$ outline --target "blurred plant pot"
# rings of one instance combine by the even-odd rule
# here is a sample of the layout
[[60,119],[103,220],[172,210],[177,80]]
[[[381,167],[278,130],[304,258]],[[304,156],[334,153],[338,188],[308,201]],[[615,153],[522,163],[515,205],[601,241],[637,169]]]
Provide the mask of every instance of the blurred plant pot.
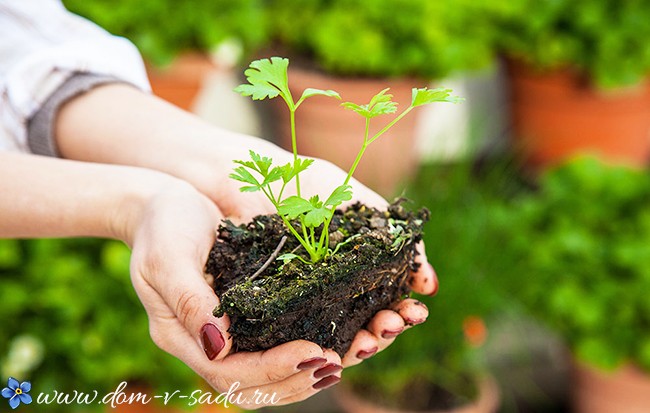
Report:
[[[296,114],[296,134],[303,137],[298,146],[298,152],[303,155],[321,158],[332,162],[346,171],[350,168],[363,142],[364,126],[364,119],[357,114],[340,107],[341,100],[323,97],[313,97],[302,104]],[[410,114],[365,150],[364,159],[355,172],[355,178],[385,196],[393,196],[401,183],[410,177],[417,168],[418,159],[415,149],[415,132],[416,116]],[[388,87],[402,109],[410,104],[412,94],[411,89],[419,86],[415,79],[378,79],[337,77],[301,67],[289,66],[290,89],[294,99],[298,99],[305,88],[332,89],[340,93],[343,100],[365,105],[378,92]],[[272,107],[275,115],[279,145],[291,151],[291,139],[289,113],[283,101],[276,99]],[[376,117],[371,123],[371,134],[378,131],[392,119],[391,115]]]
[[478,381],[478,397],[474,402],[450,409],[417,410],[417,411],[396,409],[382,406],[377,404],[362,397],[348,386],[343,385],[336,388],[336,394],[339,404],[345,412],[350,413],[495,413],[499,407],[500,403],[500,394],[497,382],[491,376],[487,376]]
[[543,169],[582,152],[594,154],[606,161],[640,167],[645,166],[650,158],[650,83],[631,88],[603,91],[597,90],[589,84],[587,80],[570,70],[559,70],[540,74],[519,61],[507,60],[506,65],[509,75],[514,144],[532,169]]
[[650,409],[650,375],[631,365],[626,365],[613,372],[604,372],[591,367],[576,363],[574,367],[574,384],[573,401],[575,413],[647,413]]
[[191,111],[195,100],[202,87],[207,76],[214,73],[218,70],[217,66],[213,63],[207,55],[199,53],[186,53],[179,56],[168,66],[164,68],[157,68],[147,63],[147,72],[152,88],[154,94],[171,103],[187,111]]

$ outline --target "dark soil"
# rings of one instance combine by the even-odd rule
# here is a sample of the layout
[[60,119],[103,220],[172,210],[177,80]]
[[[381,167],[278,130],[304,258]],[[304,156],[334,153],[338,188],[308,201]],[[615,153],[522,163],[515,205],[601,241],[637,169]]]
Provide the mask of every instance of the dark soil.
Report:
[[293,340],[304,339],[334,350],[342,356],[347,352],[356,333],[368,323],[375,313],[390,306],[411,292],[407,282],[409,270],[415,270],[415,244],[422,238],[422,227],[429,217],[429,210],[423,209],[414,213],[406,210],[399,200],[383,212],[357,203],[343,211],[337,210],[329,228],[330,236],[330,247],[358,233],[358,236],[345,245],[334,255],[315,265],[305,264],[296,258],[285,264],[277,259],[254,280],[248,279],[267,261],[279,244],[283,236],[287,234],[287,241],[280,253],[306,254],[299,244],[291,235],[277,215],[258,216],[250,223],[237,226],[226,220],[218,230],[218,237],[209,256],[206,271],[215,278],[214,288],[222,303],[215,311],[215,315],[220,316],[227,312],[232,323],[229,331],[234,339],[234,348],[238,351],[259,351]]

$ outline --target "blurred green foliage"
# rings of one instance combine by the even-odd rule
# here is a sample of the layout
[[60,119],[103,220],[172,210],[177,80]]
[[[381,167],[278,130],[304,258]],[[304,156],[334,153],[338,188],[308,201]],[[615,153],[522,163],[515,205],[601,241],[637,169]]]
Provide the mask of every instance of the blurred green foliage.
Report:
[[209,52],[224,40],[235,40],[241,43],[245,55],[264,43],[267,35],[265,14],[262,4],[263,0],[185,0],[181,1],[165,0],[140,0],[136,2],[129,0],[64,0],[64,4],[69,10],[93,21],[114,34],[126,37],[133,41],[145,58],[155,64],[160,66],[170,63],[176,55],[184,51],[200,51]]
[[479,68],[492,62],[492,43],[494,31],[489,20],[483,18],[488,12],[493,13],[503,7],[500,2],[488,0],[268,0],[269,18],[272,32],[282,49],[287,51],[290,57],[298,55],[310,58],[327,71],[343,75],[378,76],[418,76],[426,78],[440,78],[457,71]]
[[515,0],[506,2],[500,14],[493,15],[499,48],[510,56],[521,59],[539,69],[553,69],[568,66],[577,68],[588,75],[596,86],[607,88],[639,84],[650,72],[650,45],[647,40],[650,36],[650,3],[646,0]]
[[[2,377],[14,375],[21,380],[32,380],[34,396],[42,392],[77,390],[87,392],[98,390],[100,395],[113,391],[121,381],[127,380],[130,386],[126,390],[134,390],[132,385],[143,385],[164,391],[195,390],[199,382],[196,375],[181,362],[156,347],[149,337],[147,316],[131,285],[129,275],[129,249],[122,244],[114,241],[79,239],[75,240],[0,240],[0,278],[2,285],[0,292],[0,319],[3,327],[0,336],[0,362]],[[40,405],[38,411],[55,410],[71,411],[74,406]]]
[[518,191],[520,186],[512,177],[511,168],[506,161],[476,174],[471,161],[453,165],[431,165],[423,168],[406,196],[414,200],[413,206],[423,205],[431,210],[431,219],[426,228],[424,239],[428,258],[435,268],[439,277],[440,291],[435,297],[415,296],[428,306],[430,314],[427,322],[404,333],[386,350],[344,375],[361,393],[369,391],[384,404],[410,409],[427,407],[412,405],[422,403],[415,389],[421,389],[428,383],[433,383],[456,395],[462,400],[472,400],[475,395],[475,380],[488,370],[483,348],[472,345],[465,335],[464,324],[469,318],[482,319],[487,326],[489,339],[490,323],[494,315],[510,308],[499,291],[500,275],[508,262],[501,245],[494,242],[492,221],[507,198]]
[[545,175],[541,180],[539,191],[523,195],[503,211],[499,220],[500,234],[496,242],[516,255],[515,264],[502,284],[508,287],[513,298],[521,301],[535,316],[564,337],[578,359],[598,367],[612,369],[628,360],[650,371],[650,266],[650,179],[647,172],[605,165],[594,159],[583,157]]

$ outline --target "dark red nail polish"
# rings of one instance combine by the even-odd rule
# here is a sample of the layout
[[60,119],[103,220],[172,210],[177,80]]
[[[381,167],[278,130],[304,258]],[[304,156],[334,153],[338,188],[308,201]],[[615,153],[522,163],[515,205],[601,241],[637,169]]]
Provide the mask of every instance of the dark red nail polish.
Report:
[[341,378],[337,376],[328,376],[319,381],[312,386],[314,389],[319,390],[328,388],[340,382]]
[[390,330],[384,330],[381,335],[382,335],[382,338],[387,339],[391,339],[396,337],[403,332],[404,329],[402,328],[398,328],[400,329]]
[[332,363],[329,363],[319,369],[315,371],[313,377],[316,379],[320,379],[324,377],[330,376],[341,371],[343,366]]
[[214,324],[208,323],[202,327],[201,332],[201,336],[204,350],[209,360],[215,359],[225,346],[225,341],[222,334]]
[[404,320],[406,324],[412,326],[424,323],[427,320],[425,319],[417,319],[405,318]]
[[357,358],[362,359],[367,359],[371,357],[378,351],[378,347],[374,347],[373,349],[369,350],[360,350],[356,355]]
[[320,357],[315,357],[302,361],[297,367],[298,370],[307,370],[319,367],[326,363],[327,359]]

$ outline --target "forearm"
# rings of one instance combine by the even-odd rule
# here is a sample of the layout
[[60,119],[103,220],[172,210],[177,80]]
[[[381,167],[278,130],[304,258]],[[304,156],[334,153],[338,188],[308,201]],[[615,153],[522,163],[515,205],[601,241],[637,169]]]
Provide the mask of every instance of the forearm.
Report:
[[233,159],[243,159],[248,157],[248,149],[271,144],[258,139],[226,131],[215,127],[153,96],[144,93],[127,85],[113,84],[98,87],[90,92],[73,99],[62,107],[57,117],[55,128],[55,135],[59,151],[64,158],[103,163],[111,163],[137,166],[161,171],[192,183],[201,192],[212,195],[216,188],[222,187],[229,173],[218,173],[229,170]]
[[175,180],[162,174],[136,168],[100,165],[4,152],[0,152],[0,238],[62,237],[77,236],[88,236],[114,238],[130,243],[135,224],[149,199]]

